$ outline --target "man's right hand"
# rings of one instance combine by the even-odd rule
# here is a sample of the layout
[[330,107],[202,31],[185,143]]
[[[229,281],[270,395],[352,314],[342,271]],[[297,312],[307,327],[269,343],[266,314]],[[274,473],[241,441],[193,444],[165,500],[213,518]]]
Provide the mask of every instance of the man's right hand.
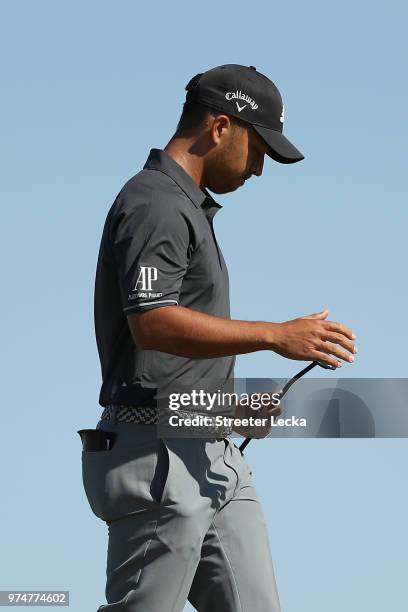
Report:
[[355,361],[353,355],[358,352],[353,342],[355,336],[349,328],[340,323],[326,320],[328,315],[328,310],[326,310],[282,323],[273,323],[271,331],[271,350],[289,359],[306,361],[310,360],[319,361],[337,368],[342,366],[340,359],[347,362]]

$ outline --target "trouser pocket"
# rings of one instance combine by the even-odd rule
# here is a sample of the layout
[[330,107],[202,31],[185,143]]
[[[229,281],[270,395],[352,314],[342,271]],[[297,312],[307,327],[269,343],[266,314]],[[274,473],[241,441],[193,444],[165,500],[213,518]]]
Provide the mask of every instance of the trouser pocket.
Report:
[[125,445],[118,443],[111,450],[90,452],[82,451],[82,475],[85,492],[92,511],[96,516],[104,521],[110,521],[150,510],[160,504],[165,493],[169,468],[169,457],[166,447],[162,441],[158,438],[134,445],[131,441]]
[[244,475],[248,477],[252,477],[252,468],[248,463],[245,456],[241,452],[236,444],[231,440],[229,442],[232,446],[233,451],[232,452],[236,459],[237,463],[240,467],[241,476]]

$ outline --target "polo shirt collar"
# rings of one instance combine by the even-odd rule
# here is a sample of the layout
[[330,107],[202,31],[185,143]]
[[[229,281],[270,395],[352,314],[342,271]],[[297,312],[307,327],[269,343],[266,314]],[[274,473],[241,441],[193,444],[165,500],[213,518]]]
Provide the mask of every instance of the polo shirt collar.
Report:
[[189,174],[165,151],[161,149],[152,148],[143,169],[152,169],[161,171],[171,178],[186,194],[196,207],[202,207],[206,209],[212,209],[212,217],[222,206],[215,201],[207,190],[208,189],[201,190]]

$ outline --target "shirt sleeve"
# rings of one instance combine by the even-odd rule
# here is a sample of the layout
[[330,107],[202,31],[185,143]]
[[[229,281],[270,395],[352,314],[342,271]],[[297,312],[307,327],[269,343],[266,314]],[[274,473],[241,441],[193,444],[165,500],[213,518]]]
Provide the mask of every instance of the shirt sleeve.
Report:
[[130,209],[122,209],[112,226],[111,233],[111,241],[120,288],[123,311],[127,315],[133,312],[142,311],[164,306],[178,304],[182,282],[188,266],[191,249],[191,231],[185,212],[178,203],[168,202],[150,202],[145,204],[140,204]]

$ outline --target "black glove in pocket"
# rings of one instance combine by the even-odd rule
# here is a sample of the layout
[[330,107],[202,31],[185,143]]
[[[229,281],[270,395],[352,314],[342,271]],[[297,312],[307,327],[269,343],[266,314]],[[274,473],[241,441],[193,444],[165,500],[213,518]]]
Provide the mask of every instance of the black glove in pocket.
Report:
[[111,450],[117,435],[115,432],[107,432],[102,430],[96,429],[82,429],[77,432],[80,436],[82,441],[83,447],[83,451],[89,452],[98,451],[102,451]]

